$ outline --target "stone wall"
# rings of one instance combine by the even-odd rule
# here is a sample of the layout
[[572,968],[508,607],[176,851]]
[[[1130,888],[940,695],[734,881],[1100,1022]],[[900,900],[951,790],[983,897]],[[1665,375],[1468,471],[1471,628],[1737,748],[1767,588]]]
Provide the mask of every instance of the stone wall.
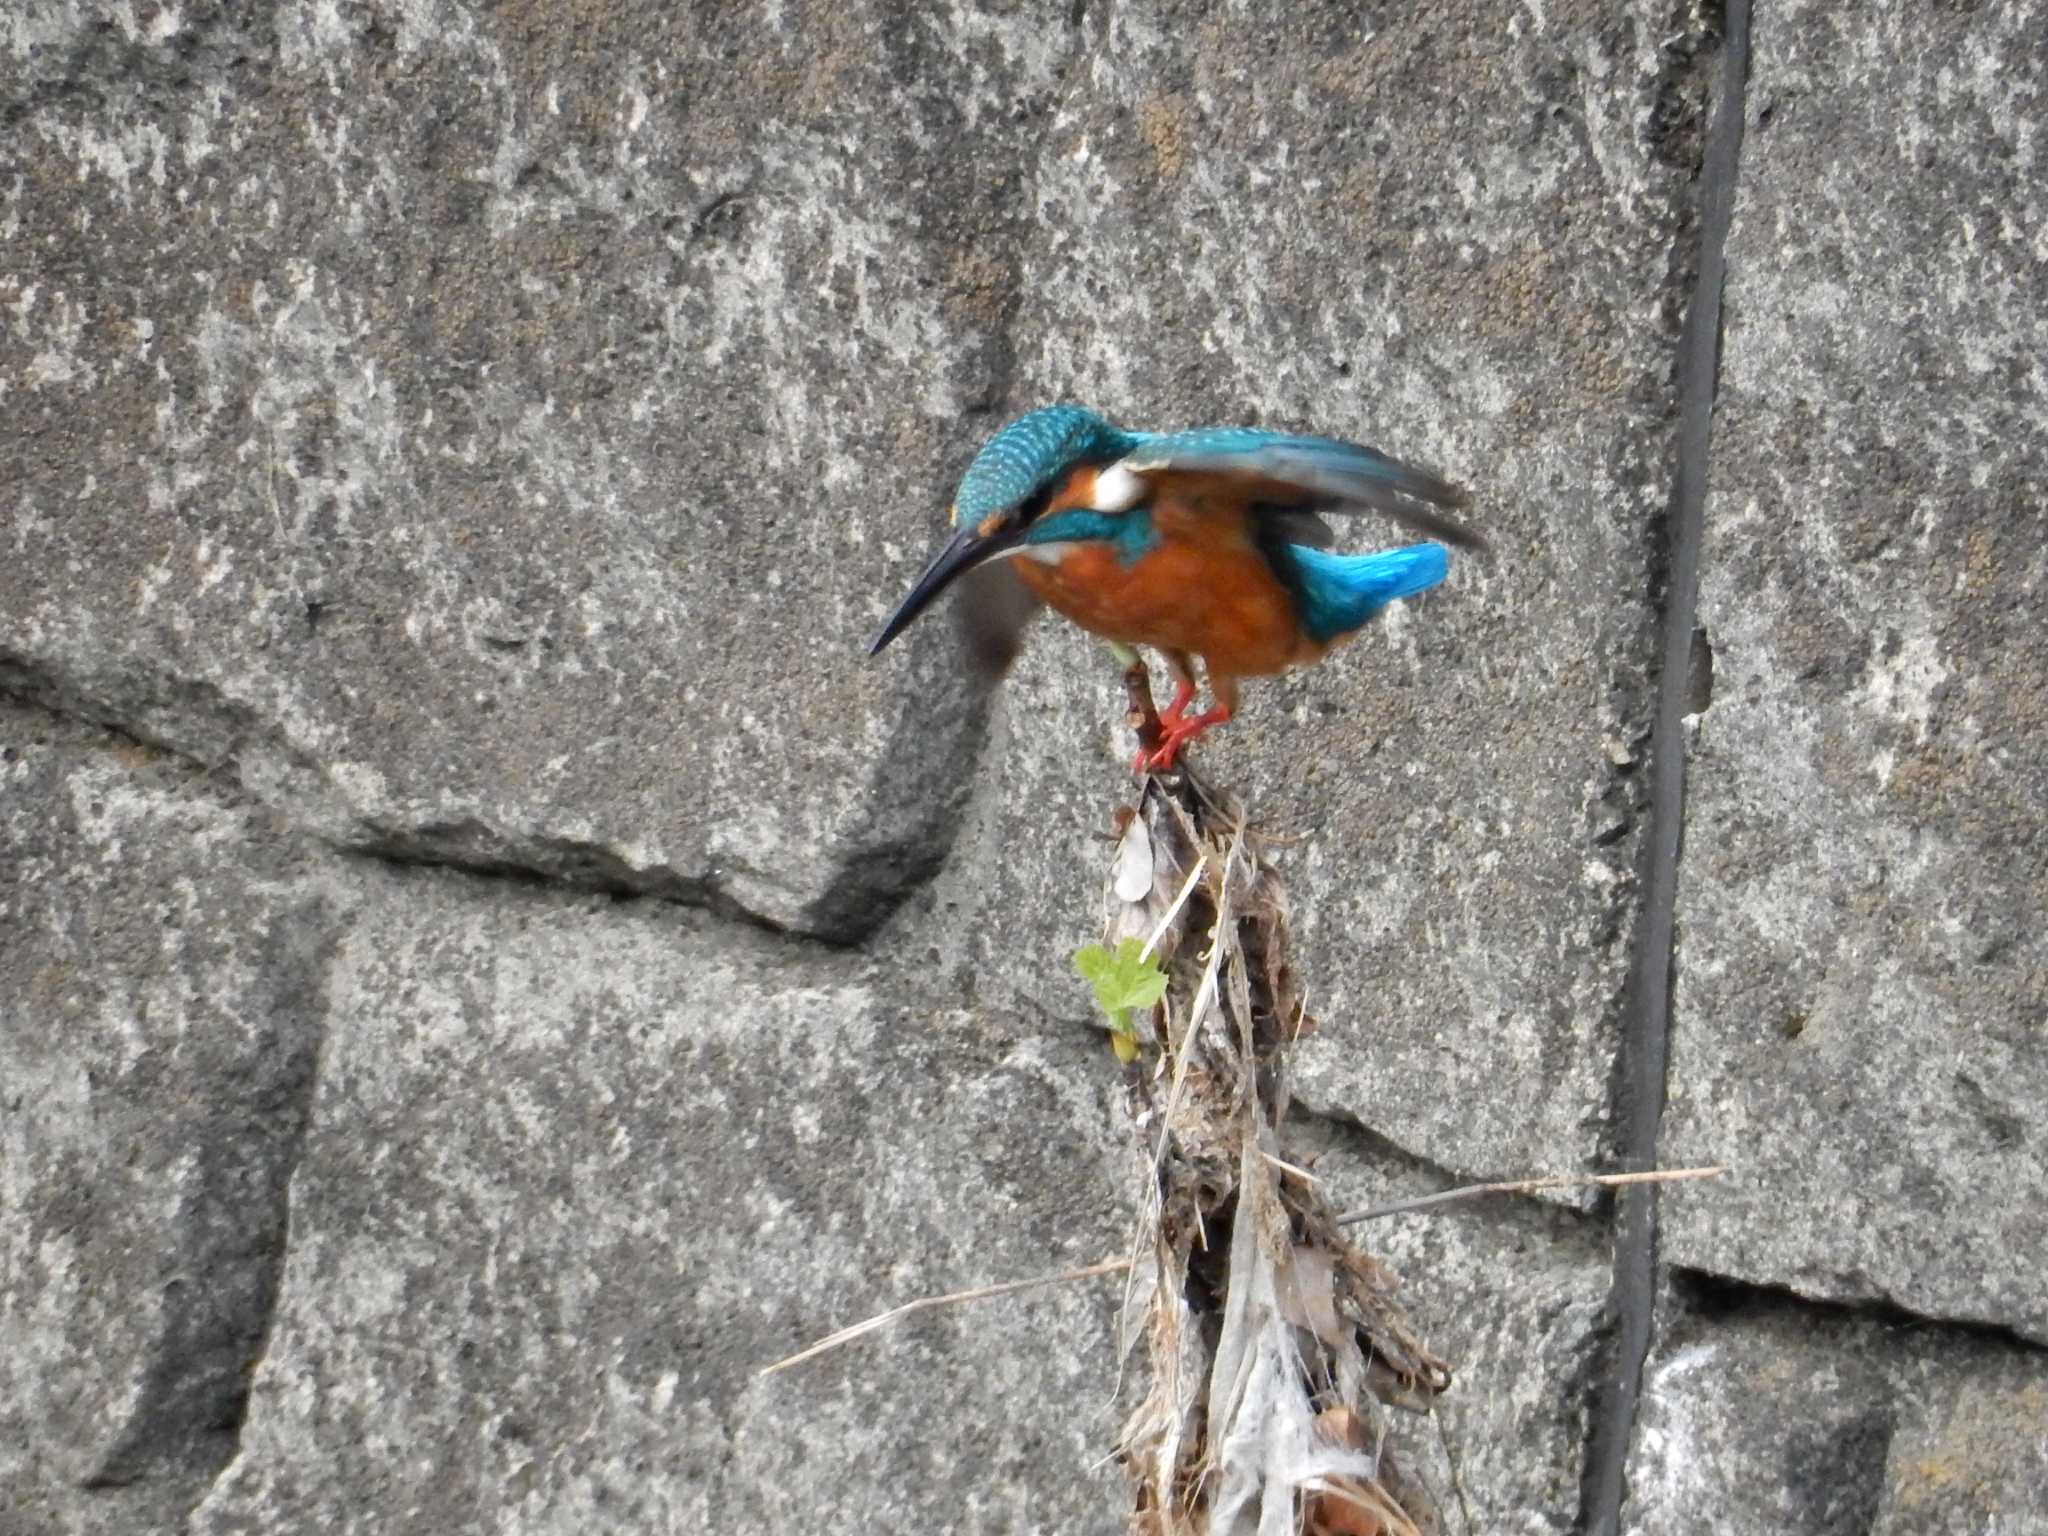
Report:
[[1353,1204],[1517,1171],[1725,1161],[1730,1177],[1636,1201],[1500,1198],[1372,1229],[1458,1385],[1409,1441],[1453,1531],[2005,1532],[2048,1525],[2048,939],[2048,719],[2046,6],[1616,4],[933,6],[311,0],[273,5],[16,0],[0,30],[0,1531],[1119,1530],[1113,1282],[937,1313],[787,1376],[756,1372],[826,1330],[917,1295],[1077,1266],[1120,1251],[1135,1184],[1114,1067],[1066,956],[1095,930],[1102,832],[1129,758],[1112,671],[1092,641],[1043,621],[1002,689],[978,687],[937,622],[870,664],[861,649],[930,549],[966,458],[1007,414],[1070,397],[1144,427],[1255,420],[1368,440],[1469,483],[1496,550],[1320,668],[1263,685],[1201,760],[1280,834],[1321,1035],[1301,1054],[1302,1147]]

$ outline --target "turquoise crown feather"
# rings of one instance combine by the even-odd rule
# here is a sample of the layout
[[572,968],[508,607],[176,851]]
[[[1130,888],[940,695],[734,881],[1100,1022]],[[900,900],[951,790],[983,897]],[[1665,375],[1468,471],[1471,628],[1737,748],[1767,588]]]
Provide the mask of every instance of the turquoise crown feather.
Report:
[[1145,440],[1143,435],[1123,431],[1092,411],[1078,406],[1063,404],[1032,411],[1010,422],[985,444],[961,480],[954,502],[955,523],[969,525],[1024,501],[1076,463],[1117,459]]

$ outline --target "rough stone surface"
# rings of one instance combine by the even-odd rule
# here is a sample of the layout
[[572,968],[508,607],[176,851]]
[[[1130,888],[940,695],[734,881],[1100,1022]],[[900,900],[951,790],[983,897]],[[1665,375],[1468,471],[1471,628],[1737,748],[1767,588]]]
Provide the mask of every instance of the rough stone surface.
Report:
[[1122,1164],[1108,1076],[1082,1034],[1007,1030],[997,1018],[905,1008],[862,965],[651,909],[623,913],[538,892],[495,900],[439,873],[379,879],[337,957],[321,1086],[294,1199],[295,1241],[241,1453],[195,1516],[195,1533],[339,1528],[369,1485],[407,1529],[718,1529],[773,1523],[792,1508],[839,1512],[864,1529],[1113,1529],[1115,1475],[1087,1472],[1114,1429],[1108,1325],[1117,1292],[1104,1282],[922,1319],[839,1355],[764,1381],[759,1369],[837,1326],[922,1294],[1086,1264],[1117,1248]]
[[[319,894],[297,876],[302,859],[266,816],[228,811],[190,792],[188,764],[0,700],[0,1211],[0,1529],[163,1530],[228,1458],[285,1253],[287,1183],[303,1132],[324,1015],[322,988],[334,926]],[[94,1490],[74,1507],[61,1490]]]
[[[331,841],[738,906],[780,925],[857,938],[943,857],[962,816],[987,703],[958,680],[938,625],[871,667],[857,649],[917,567],[955,473],[995,415],[1058,396],[1087,398],[1139,424],[1261,419],[1365,436],[1471,480],[1501,553],[1313,679],[1264,688],[1218,764],[1261,781],[1281,824],[1311,829],[1299,870],[1334,1033],[1314,1068],[1331,1103],[1363,1100],[1355,1046],[1375,1042],[1400,1140],[1473,1168],[1598,1147],[1613,1000],[1628,929],[1632,791],[1610,754],[1641,718],[1649,536],[1663,493],[1674,246],[1684,235],[1700,34],[1651,5],[1457,26],[1305,9],[1239,18],[1173,5],[1011,15],[796,6],[777,25],[650,4],[516,10],[286,6],[246,30],[229,8],[132,15],[57,4],[13,25],[15,132],[0,155],[0,217],[24,262],[1,283],[12,559],[0,573],[0,661],[42,696],[234,769],[253,790]],[[1116,706],[1092,645],[1045,625],[1040,663],[1092,679],[1043,729],[1085,755]],[[1481,1105],[1446,1146],[1420,1089],[1449,1075]],[[1004,900],[1044,900],[1066,868],[1016,864]],[[1446,964],[1414,966],[1413,933],[1430,932]]]
[[[131,8],[56,4],[10,21],[0,168],[0,397],[10,554],[0,578],[0,657],[45,696],[237,770],[256,791],[333,841],[740,905],[775,922],[835,932],[878,906],[942,851],[965,786],[948,765],[981,722],[928,635],[886,669],[861,666],[859,645],[922,550],[966,442],[962,412],[988,394],[1002,308],[967,255],[1024,211],[976,168],[1015,163],[1026,126],[1005,113],[963,124],[995,38],[835,2],[780,30],[733,12],[715,23],[664,4],[489,10],[450,5]],[[883,899],[849,904],[849,882]]]
[[1966,1353],[1962,1359],[1934,1358],[1900,1401],[1899,1421],[1890,1443],[1881,1501],[1872,1536],[1956,1536],[1985,1532],[2048,1533],[2048,1362],[2037,1352],[1983,1350]]
[[1799,1532],[1820,1536],[1906,1536],[1907,1532],[2039,1533],[2048,1526],[2048,1356],[2005,1339],[1935,1333],[1907,1322],[1814,1311],[1782,1296],[1683,1285],[1667,1302],[1667,1328],[1649,1363],[1623,1530],[1631,1536],[1675,1536],[1708,1528],[1738,1536]]
[[1,1530],[172,1529],[195,1503],[192,1530],[583,1529],[609,1520],[698,1531],[805,1506],[879,1529],[1114,1529],[1115,1476],[1089,1469],[1115,1435],[1112,1283],[1078,1285],[910,1323],[857,1349],[764,1382],[758,1369],[841,1324],[927,1292],[1075,1267],[1117,1250],[1128,1156],[1106,1055],[1089,1035],[920,1003],[866,961],[661,905],[358,861],[281,842],[268,812],[224,803],[166,755],[9,707],[5,992],[49,1009],[9,1008],[0,1038],[8,1087],[5,1255]]
[[1739,1178],[1671,1208],[1664,1235],[1672,1261],[1830,1297],[1885,1299],[1916,1311],[1995,1322],[2048,1340],[2048,1051],[2048,936],[2033,916],[2048,907],[2048,755],[2048,572],[2039,487],[2048,479],[2048,310],[2011,300],[2048,282],[2048,191],[2029,169],[2048,96],[2048,48],[2038,4],[1984,7],[1947,47],[1923,47],[1916,22],[1879,8],[1774,4],[1760,9],[1730,275],[1700,613],[1713,672],[1692,739],[1679,922],[1672,1099],[1664,1141],[1674,1161],[1737,1161]]
[[[1073,947],[1093,934],[1105,832],[1130,751],[1113,672],[1093,642],[1044,620],[1001,690],[976,687],[939,622],[869,664],[859,651],[925,558],[966,457],[1006,413],[1071,397],[1143,426],[1231,420],[1343,432],[1470,483],[1497,549],[1312,673],[1262,684],[1202,759],[1283,845],[1318,1035],[1300,1058],[1305,1147],[1363,1203],[1486,1174],[1604,1162],[1630,952],[1648,926],[1636,882],[1674,466],[1674,351],[1698,256],[1698,166],[1719,22],[1694,4],[966,6],[298,0],[270,7],[37,0],[0,10],[0,1533],[815,1528],[1110,1531],[1120,1525],[1110,1285],[934,1314],[785,1377],[753,1370],[830,1328],[921,1293],[1050,1271],[1115,1252],[1137,1184]],[[2044,1165],[2044,592],[2042,8],[2009,1],[1923,12],[1774,2],[1756,18],[1707,506],[1663,1161],[1733,1161],[1735,1175],[1660,1198],[1668,1290],[1632,1439],[1625,1524],[1648,1531],[2014,1531],[2039,1518]],[[1607,1206],[1572,1195],[1479,1203],[1374,1229],[1428,1338],[1459,1367],[1438,1422],[1402,1426],[1448,1531],[1606,1532],[1584,1472],[1589,1407],[1614,1371]]]

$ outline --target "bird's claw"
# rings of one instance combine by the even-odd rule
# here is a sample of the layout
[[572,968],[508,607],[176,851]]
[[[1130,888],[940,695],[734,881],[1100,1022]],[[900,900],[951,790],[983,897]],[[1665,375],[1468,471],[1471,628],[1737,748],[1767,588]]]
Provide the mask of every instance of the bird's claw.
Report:
[[1169,772],[1175,765],[1179,748],[1206,728],[1206,720],[1189,721],[1184,713],[1194,697],[1195,689],[1192,680],[1180,679],[1172,700],[1156,716],[1161,738],[1156,746],[1148,748],[1141,743],[1133,762],[1133,772],[1138,775]]
[[1133,759],[1132,770],[1135,776],[1172,771],[1173,763],[1173,750],[1165,742],[1158,748],[1150,751],[1141,746]]
[[1176,711],[1160,715],[1162,727],[1161,739],[1156,747],[1149,750],[1141,745],[1133,764],[1133,772],[1139,775],[1170,772],[1176,767],[1178,754],[1183,746],[1203,734],[1220,720],[1213,717],[1216,711],[1190,720]]

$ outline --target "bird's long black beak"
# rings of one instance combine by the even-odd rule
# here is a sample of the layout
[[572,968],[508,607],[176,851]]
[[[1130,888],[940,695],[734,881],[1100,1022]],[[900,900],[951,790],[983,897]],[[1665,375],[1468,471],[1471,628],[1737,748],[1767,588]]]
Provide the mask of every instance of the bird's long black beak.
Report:
[[961,528],[933,560],[869,648],[869,656],[876,655],[915,620],[950,584],[967,572],[1014,549],[1021,530],[1004,529],[985,536],[978,527]]

